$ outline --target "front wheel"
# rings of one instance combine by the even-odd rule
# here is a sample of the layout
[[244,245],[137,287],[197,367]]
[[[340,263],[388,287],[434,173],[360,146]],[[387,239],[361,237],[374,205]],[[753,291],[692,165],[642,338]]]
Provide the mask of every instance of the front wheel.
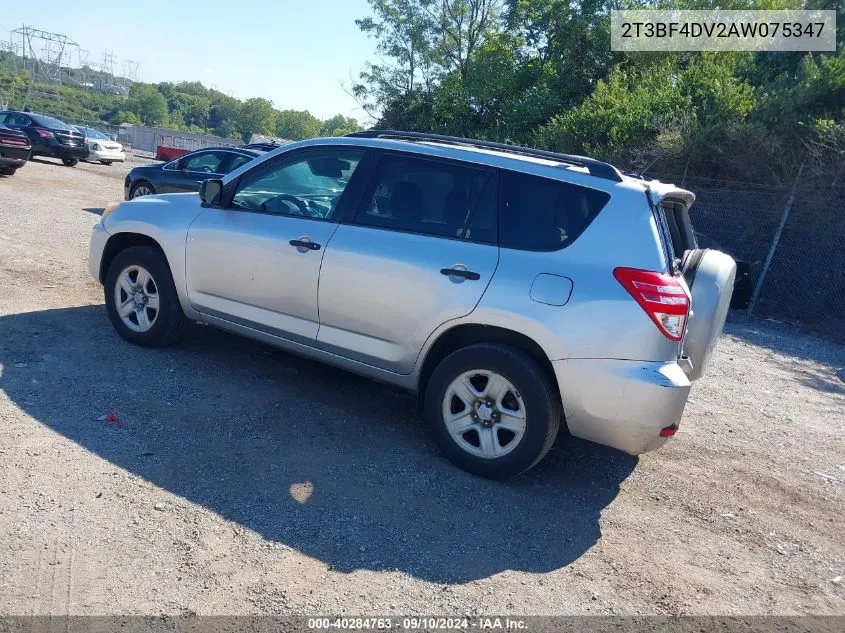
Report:
[[559,397],[549,378],[535,360],[516,348],[498,344],[478,344],[463,348],[446,357],[435,369],[426,388],[424,406],[425,418],[436,442],[447,457],[457,466],[475,474],[494,479],[506,478],[526,471],[538,463],[550,449],[557,435],[562,417]]
[[104,285],[105,301],[108,315],[115,329],[126,341],[148,347],[158,347],[174,343],[179,339],[187,320],[182,310],[168,264],[162,252],[156,248],[148,246],[133,246],[117,254],[109,266]]
[[79,160],[78,159],[66,158],[62,158],[62,163],[66,166],[70,167],[74,167],[78,164]]

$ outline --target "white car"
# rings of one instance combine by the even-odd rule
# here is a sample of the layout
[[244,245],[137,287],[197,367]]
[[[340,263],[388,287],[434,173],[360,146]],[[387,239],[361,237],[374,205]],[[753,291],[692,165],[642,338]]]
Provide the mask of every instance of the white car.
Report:
[[88,141],[89,155],[86,160],[90,162],[94,162],[98,161],[103,164],[108,165],[114,162],[125,162],[125,153],[121,144],[113,140],[105,134],[93,128],[80,126],[75,126],[85,137]]

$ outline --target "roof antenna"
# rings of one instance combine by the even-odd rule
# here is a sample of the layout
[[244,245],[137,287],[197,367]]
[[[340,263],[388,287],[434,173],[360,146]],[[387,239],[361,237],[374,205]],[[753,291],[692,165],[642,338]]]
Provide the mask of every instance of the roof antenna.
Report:
[[639,178],[644,179],[645,172],[653,166],[661,157],[659,154],[654,160],[645,167],[642,171],[637,174]]

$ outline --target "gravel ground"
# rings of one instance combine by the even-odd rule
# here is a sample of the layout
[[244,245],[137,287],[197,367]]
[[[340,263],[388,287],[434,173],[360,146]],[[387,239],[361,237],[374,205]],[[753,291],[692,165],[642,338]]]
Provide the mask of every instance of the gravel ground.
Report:
[[[465,614],[845,614],[845,368],[845,348],[767,321],[731,317],[711,372],[695,386],[679,435],[665,448],[637,459],[579,441],[560,441],[539,468],[504,484],[481,480],[456,470],[436,451],[416,416],[414,399],[394,389],[198,325],[181,346],[159,351],[131,347],[116,336],[106,318],[101,289],[87,274],[88,231],[107,202],[120,198],[127,165],[63,167],[54,161],[34,162],[0,182],[0,614]],[[101,419],[115,409],[119,424]]]

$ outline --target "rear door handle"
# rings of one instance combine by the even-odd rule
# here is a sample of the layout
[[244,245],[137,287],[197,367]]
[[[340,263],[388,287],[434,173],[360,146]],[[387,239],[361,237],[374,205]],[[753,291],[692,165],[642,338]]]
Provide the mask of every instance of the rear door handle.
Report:
[[304,249],[311,250],[315,251],[320,249],[321,245],[317,243],[310,241],[300,240],[290,240],[289,244],[299,249]]
[[464,279],[471,280],[479,280],[481,275],[475,272],[463,269],[453,268],[445,268],[440,271],[443,275],[451,277],[460,277]]

